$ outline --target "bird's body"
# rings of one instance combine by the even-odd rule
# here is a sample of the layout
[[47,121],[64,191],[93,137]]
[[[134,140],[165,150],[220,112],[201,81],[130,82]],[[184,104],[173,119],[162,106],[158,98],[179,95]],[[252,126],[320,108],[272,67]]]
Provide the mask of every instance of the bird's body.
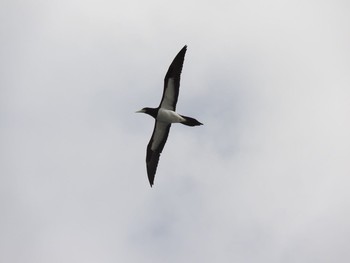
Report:
[[158,111],[158,114],[156,119],[159,121],[167,123],[179,123],[187,121],[180,115],[174,111],[162,108],[161,107]]
[[193,118],[181,115],[175,112],[179,92],[180,78],[184,57],[186,52],[187,46],[184,46],[174,59],[169,68],[165,77],[163,94],[161,102],[158,108],[144,108],[138,112],[145,113],[155,118],[155,124],[152,136],[147,147],[146,161],[148,177],[151,187],[153,184],[155,175],[160,155],[166,142],[169,132],[172,123],[181,123],[188,126],[197,126],[203,124]]

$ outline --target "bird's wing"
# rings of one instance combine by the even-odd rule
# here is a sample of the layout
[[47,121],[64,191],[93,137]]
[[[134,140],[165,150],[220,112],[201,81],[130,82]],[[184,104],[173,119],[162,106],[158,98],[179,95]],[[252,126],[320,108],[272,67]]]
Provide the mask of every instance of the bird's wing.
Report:
[[162,99],[160,105],[161,108],[165,108],[166,109],[175,111],[179,93],[180,81],[180,77],[183,65],[185,54],[188,46],[184,46],[176,56],[170,66],[166,74],[164,81],[164,87]]
[[153,185],[155,175],[160,155],[163,149],[167,139],[171,125],[170,123],[161,122],[156,120],[152,136],[147,147],[146,161],[148,178],[151,186]]

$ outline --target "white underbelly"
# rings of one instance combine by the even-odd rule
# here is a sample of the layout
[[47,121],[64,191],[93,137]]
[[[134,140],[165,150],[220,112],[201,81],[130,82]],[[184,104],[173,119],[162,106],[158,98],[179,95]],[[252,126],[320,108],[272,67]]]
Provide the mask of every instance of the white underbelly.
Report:
[[175,112],[170,110],[160,108],[158,112],[157,119],[157,120],[168,123],[177,123],[185,121],[185,119]]

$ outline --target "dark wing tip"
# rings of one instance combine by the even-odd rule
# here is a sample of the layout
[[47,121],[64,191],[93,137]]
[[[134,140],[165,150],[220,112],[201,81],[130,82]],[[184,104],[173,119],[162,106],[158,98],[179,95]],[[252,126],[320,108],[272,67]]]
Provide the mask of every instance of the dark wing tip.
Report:
[[148,178],[151,188],[153,186],[154,182],[155,175],[155,171],[153,172],[154,171],[151,172],[148,167]]
[[152,187],[154,183],[155,173],[156,172],[152,173],[148,173],[148,177],[151,188]]
[[167,72],[165,77],[165,81],[169,78],[180,79],[180,77],[182,69],[185,56],[187,48],[187,45],[185,45],[178,53],[173,60]]
[[151,163],[147,163],[147,173],[149,182],[151,187],[153,186],[155,175],[157,166],[158,165],[153,162]]
[[179,52],[178,54],[181,54],[183,57],[186,52],[187,50],[187,45],[185,45]]
[[159,160],[160,155],[159,152],[155,151],[152,151],[149,146],[147,149],[146,163],[147,169],[147,173],[149,182],[151,187],[153,186],[154,181],[157,168]]

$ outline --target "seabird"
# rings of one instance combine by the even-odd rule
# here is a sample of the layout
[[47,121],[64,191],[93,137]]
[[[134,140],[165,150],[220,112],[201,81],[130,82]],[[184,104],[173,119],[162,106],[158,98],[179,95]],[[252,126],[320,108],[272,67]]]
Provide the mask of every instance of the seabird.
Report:
[[155,119],[155,123],[153,133],[147,147],[146,160],[147,172],[151,188],[154,182],[154,179],[160,156],[166,142],[169,132],[172,123],[180,123],[189,126],[198,126],[203,124],[193,118],[182,115],[175,112],[179,93],[180,82],[180,78],[187,46],[185,45],[176,56],[172,62],[165,76],[163,95],[160,104],[157,108],[152,108],[146,107],[136,112],[145,113],[151,116]]

